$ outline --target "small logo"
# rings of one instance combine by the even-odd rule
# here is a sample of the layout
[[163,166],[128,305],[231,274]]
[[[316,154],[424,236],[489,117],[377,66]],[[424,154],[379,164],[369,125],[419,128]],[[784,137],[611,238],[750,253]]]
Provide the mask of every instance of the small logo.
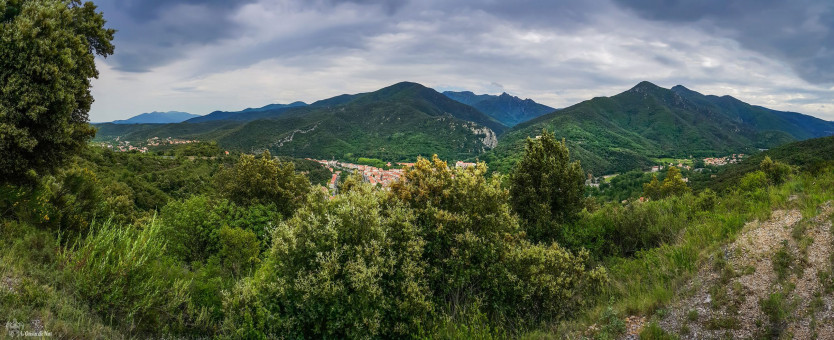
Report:
[[23,336],[23,332],[24,326],[23,324],[18,322],[15,318],[13,321],[7,321],[5,325],[6,331],[7,329],[7,334],[11,337],[19,337]]

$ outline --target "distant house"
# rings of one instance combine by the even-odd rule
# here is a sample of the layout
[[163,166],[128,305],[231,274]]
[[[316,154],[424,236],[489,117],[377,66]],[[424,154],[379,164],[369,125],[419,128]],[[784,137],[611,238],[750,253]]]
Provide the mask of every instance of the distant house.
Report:
[[457,168],[465,168],[472,167],[476,166],[476,163],[470,163],[459,161],[458,160],[455,164]]

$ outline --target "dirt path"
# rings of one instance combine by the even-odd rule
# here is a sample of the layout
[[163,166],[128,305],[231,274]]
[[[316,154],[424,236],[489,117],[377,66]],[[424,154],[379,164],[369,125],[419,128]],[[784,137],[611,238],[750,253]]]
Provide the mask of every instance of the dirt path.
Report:
[[[754,221],[747,224],[735,242],[723,248],[721,254],[716,254],[710,263],[700,270],[697,278],[690,282],[677,302],[668,308],[668,313],[660,321],[661,327],[686,339],[735,338],[758,338],[764,335],[780,334],[799,339],[834,339],[834,296],[830,293],[826,294],[820,283],[819,272],[832,271],[831,264],[832,240],[831,223],[828,217],[832,212],[832,203],[828,202],[820,207],[818,217],[804,220],[799,210],[784,210],[774,211],[769,219],[763,222]],[[777,251],[784,260],[786,271],[781,280],[775,268]],[[762,309],[763,301],[774,302],[777,308],[768,307],[769,314]],[[773,297],[774,292],[783,294],[787,298]],[[783,313],[774,315],[773,309]]]

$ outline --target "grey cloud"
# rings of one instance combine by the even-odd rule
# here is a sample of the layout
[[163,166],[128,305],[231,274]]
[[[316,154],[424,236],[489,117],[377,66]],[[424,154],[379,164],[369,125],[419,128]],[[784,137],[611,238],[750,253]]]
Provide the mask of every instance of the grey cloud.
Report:
[[699,26],[738,41],[742,46],[789,63],[797,74],[808,82],[820,84],[834,84],[834,2],[827,0],[801,0],[789,1],[767,0],[677,0],[673,1],[661,0],[614,0],[619,4],[650,20],[677,23],[683,22]]
[[228,17],[239,7],[255,0],[118,0],[104,0],[96,2],[108,21],[108,27],[118,29],[115,38],[116,52],[110,59],[116,69],[129,72],[145,72],[156,66],[162,65],[178,59],[184,55],[184,49],[189,46],[208,44],[224,38],[234,37],[240,33],[239,28]]

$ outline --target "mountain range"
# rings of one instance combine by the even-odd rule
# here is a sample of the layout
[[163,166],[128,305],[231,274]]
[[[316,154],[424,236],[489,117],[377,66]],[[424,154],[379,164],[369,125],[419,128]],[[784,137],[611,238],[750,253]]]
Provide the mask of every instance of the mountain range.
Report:
[[98,124],[98,139],[106,139],[120,136],[129,140],[143,140],[156,136],[216,140],[222,147],[251,152],[268,150],[277,155],[324,158],[360,156],[394,160],[412,160],[420,155],[428,157],[437,154],[447,159],[466,159],[479,155],[495,146],[497,137],[508,127],[472,107],[453,100],[434,90],[415,83],[403,82],[373,92],[339,96],[315,102],[309,105],[283,106],[270,109],[232,113],[217,112],[181,123],[161,126],[147,125],[135,125],[128,128],[112,124]]
[[834,134],[834,123],[798,113],[778,111],[748,104],[729,96],[707,96],[679,85],[670,89],[662,88],[649,82],[642,82],[628,90],[611,97],[600,97],[591,99],[518,125],[501,137],[497,148],[481,158],[488,161],[494,169],[505,172],[510,170],[522,151],[525,138],[538,136],[544,128],[567,140],[573,157],[581,161],[583,168],[596,174],[619,172],[637,168],[644,168],[655,163],[655,158],[672,157],[680,158],[722,155],[733,153],[749,153],[794,141],[830,135]]
[[165,112],[155,112],[145,113],[137,115],[125,120],[118,120],[111,122],[114,124],[162,124],[179,123],[193,118],[200,117],[199,115],[192,114],[184,112],[173,111]]
[[524,99],[504,93],[498,96],[485,94],[477,95],[469,91],[455,92],[446,90],[443,94],[461,103],[472,106],[506,125],[511,127],[521,123],[555,111],[556,109],[536,102],[530,99]]
[[121,137],[130,140],[143,140],[154,136],[215,140],[224,148],[252,152],[270,150],[273,154],[297,157],[332,158],[373,157],[389,161],[412,160],[418,156],[437,154],[446,160],[477,159],[489,162],[491,169],[507,173],[522,154],[525,139],[541,134],[542,128],[551,131],[568,143],[573,158],[580,160],[585,170],[598,175],[648,167],[657,163],[658,158],[680,158],[714,156],[736,153],[753,153],[790,142],[834,134],[834,123],[798,113],[778,111],[745,103],[733,97],[704,95],[679,85],[668,90],[644,81],[626,91],[611,97],[598,97],[558,110],[505,94],[499,96],[479,95],[469,92],[439,92],[416,83],[402,82],[373,92],[341,95],[311,103],[273,104],[265,107],[234,112],[216,112],[176,124],[98,124],[98,139]]

